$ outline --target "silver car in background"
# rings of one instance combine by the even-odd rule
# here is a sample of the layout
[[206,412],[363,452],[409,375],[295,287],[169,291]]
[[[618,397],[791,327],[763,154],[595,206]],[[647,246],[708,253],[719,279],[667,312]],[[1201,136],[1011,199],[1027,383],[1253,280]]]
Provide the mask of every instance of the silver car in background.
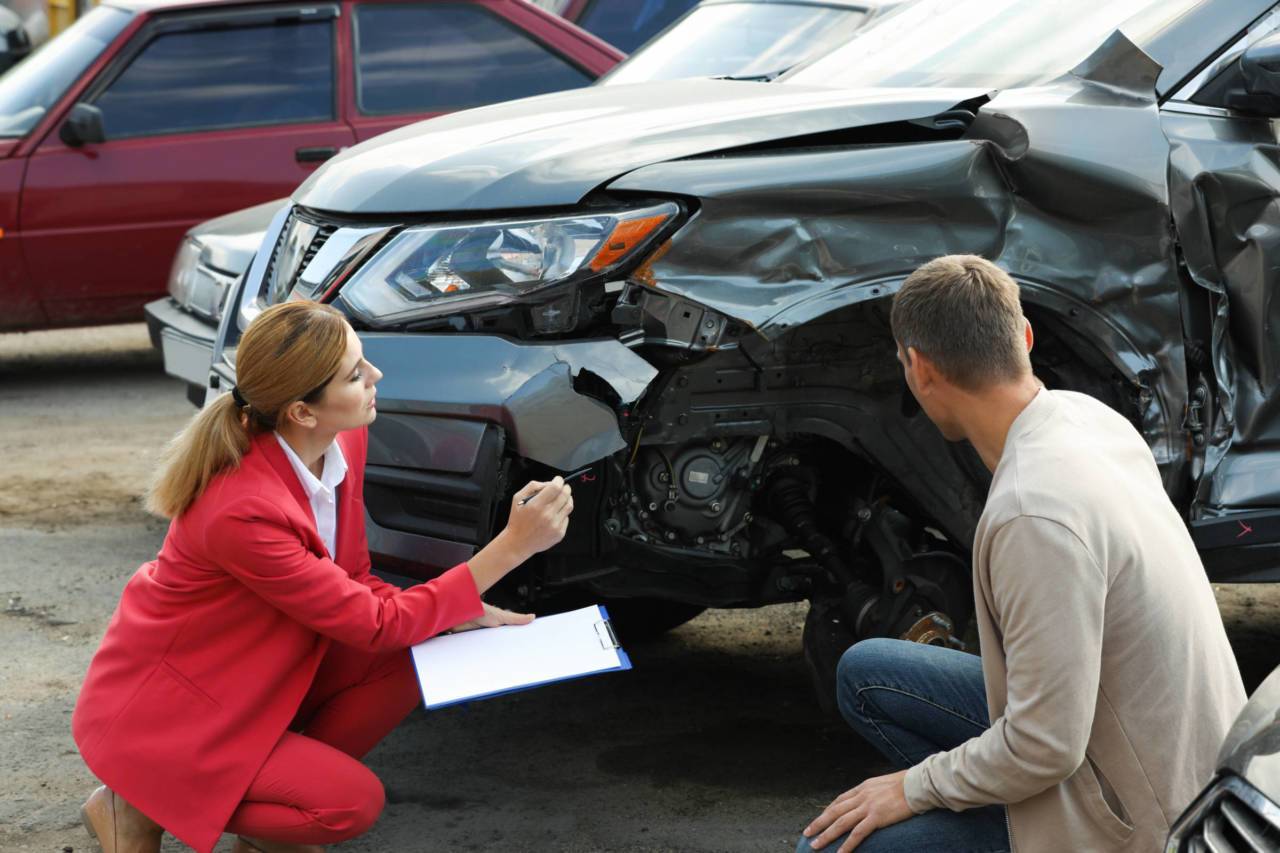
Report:
[[228,294],[234,283],[248,267],[274,214],[287,204],[288,199],[278,199],[210,220],[188,230],[175,257],[168,283],[169,296],[147,304],[145,311],[152,344],[163,352],[166,373],[187,382],[187,396],[195,406],[203,406],[217,328]]

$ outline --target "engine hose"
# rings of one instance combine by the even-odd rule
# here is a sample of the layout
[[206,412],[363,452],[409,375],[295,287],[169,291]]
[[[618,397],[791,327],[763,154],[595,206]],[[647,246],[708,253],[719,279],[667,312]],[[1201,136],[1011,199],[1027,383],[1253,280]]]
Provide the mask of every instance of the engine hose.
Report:
[[768,504],[771,514],[789,533],[797,538],[807,552],[846,586],[855,582],[856,578],[848,566],[840,557],[833,542],[819,530],[814,505],[810,498],[807,484],[795,477],[783,476],[773,480],[768,493]]

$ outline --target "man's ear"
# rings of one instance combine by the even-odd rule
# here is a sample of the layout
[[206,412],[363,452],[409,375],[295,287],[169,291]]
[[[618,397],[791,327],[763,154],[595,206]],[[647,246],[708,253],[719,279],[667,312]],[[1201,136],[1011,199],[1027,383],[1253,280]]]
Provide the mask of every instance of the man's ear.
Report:
[[1034,334],[1029,320],[1024,317],[1025,331],[1024,335],[1026,347],[1028,354],[1032,351],[1034,344]]
[[936,367],[932,361],[913,347],[909,347],[905,350],[908,368],[912,373],[915,384],[915,392],[921,395],[927,395],[935,388],[939,375]]
[[296,401],[287,406],[283,414],[283,422],[290,423],[306,428],[315,428],[317,421],[315,415],[307,404],[301,401]]

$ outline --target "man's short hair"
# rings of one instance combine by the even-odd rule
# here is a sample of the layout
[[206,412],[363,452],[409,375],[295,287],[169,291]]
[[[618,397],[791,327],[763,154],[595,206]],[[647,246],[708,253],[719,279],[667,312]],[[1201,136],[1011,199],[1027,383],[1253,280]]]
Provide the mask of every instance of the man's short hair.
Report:
[[909,347],[928,357],[948,380],[967,390],[977,390],[1000,382],[1017,380],[1031,370],[1024,337],[1025,320],[1020,303],[1018,286],[1004,270],[976,255],[948,255],[927,262],[909,276],[893,299],[890,319],[893,335],[905,353]]

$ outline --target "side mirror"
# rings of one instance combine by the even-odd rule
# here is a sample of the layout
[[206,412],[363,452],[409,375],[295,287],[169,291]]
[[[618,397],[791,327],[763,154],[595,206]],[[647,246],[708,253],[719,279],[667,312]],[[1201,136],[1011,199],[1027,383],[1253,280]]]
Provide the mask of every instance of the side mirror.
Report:
[[1240,112],[1269,117],[1280,117],[1280,33],[1272,33],[1249,46],[1238,61],[1240,72],[1238,83],[1227,92],[1227,106]]
[[105,141],[105,135],[102,111],[95,106],[81,101],[72,107],[66,120],[60,128],[59,135],[62,141],[69,146],[78,147],[87,143],[101,143]]

